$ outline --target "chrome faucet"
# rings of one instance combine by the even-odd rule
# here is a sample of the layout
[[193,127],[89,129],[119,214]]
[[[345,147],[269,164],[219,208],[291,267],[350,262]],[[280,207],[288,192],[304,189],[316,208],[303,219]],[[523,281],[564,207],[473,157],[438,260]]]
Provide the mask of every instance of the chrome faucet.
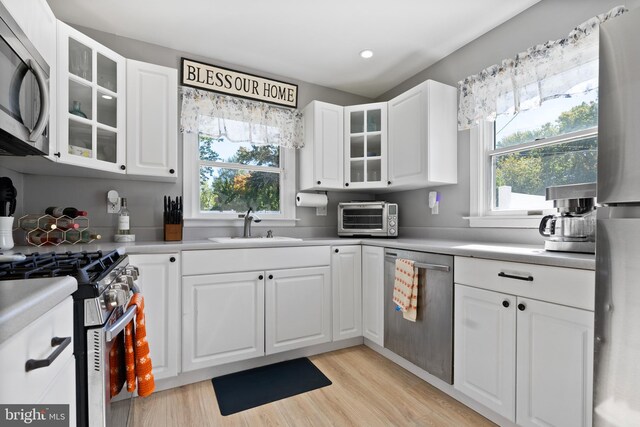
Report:
[[253,221],[257,223],[261,222],[261,218],[252,211],[252,207],[249,207],[248,211],[244,214],[239,215],[239,218],[244,218],[244,222],[243,237],[246,238],[251,237],[251,225]]

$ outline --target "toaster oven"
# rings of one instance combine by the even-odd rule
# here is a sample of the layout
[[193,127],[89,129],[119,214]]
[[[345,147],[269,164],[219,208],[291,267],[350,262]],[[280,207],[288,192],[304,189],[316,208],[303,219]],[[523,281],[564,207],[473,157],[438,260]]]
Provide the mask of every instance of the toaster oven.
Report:
[[345,236],[398,237],[398,205],[394,203],[390,203],[382,201],[356,201],[339,203],[338,208],[338,236]]

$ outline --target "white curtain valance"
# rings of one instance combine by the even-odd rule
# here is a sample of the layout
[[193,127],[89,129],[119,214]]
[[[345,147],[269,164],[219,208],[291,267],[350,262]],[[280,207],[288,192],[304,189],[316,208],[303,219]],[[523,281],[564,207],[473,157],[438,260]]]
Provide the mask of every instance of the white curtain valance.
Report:
[[224,137],[233,142],[248,142],[256,145],[267,144],[274,144],[289,148],[301,148],[304,144],[303,133],[302,114],[299,110],[277,107],[261,102],[251,101],[182,86],[181,132],[194,133],[203,133],[215,137]]
[[565,38],[534,46],[512,58],[507,59],[459,82],[458,130],[468,129],[483,120],[494,121],[498,115],[513,113],[539,107],[544,101],[563,96],[565,97],[598,89],[598,29],[600,24],[627,11],[624,6],[617,6],[608,12],[594,17],[578,26]]

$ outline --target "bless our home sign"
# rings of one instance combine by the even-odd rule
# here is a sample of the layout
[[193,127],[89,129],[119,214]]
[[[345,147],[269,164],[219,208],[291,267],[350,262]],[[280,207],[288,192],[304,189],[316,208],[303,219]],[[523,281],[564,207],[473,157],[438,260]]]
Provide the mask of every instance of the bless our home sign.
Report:
[[266,102],[281,106],[297,108],[297,85],[257,76],[187,59],[182,57],[182,85],[254,100]]

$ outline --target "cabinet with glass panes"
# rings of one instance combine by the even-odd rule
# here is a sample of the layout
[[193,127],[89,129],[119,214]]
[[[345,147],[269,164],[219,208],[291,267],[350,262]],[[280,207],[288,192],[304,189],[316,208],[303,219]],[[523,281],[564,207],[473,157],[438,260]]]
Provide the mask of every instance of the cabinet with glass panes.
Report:
[[58,20],[58,99],[57,108],[58,142],[56,155],[61,163],[71,164],[106,171],[125,173],[125,146],[126,125],[125,106],[125,81],[126,63],[123,57],[67,25]]
[[344,169],[345,188],[379,188],[387,186],[387,103],[374,103],[344,107],[344,127],[345,131],[344,142],[345,146]]

